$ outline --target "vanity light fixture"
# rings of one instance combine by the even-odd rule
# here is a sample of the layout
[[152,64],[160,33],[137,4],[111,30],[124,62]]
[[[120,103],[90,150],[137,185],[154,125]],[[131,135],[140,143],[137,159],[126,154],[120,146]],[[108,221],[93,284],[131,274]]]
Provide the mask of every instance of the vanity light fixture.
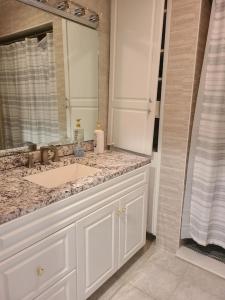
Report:
[[77,7],[79,8],[75,8],[74,12],[74,16],[75,15],[79,17],[81,17],[85,15],[86,13],[85,8],[83,7]]
[[59,0],[55,1],[51,0],[16,0],[18,1],[38,8],[42,9],[46,11],[65,18],[87,26],[92,28],[97,29],[99,24],[100,18],[99,14],[92,10],[83,6],[76,2],[72,0]]
[[94,23],[98,23],[99,21],[99,15],[97,14],[91,14],[89,17],[89,21]]
[[57,9],[65,11],[65,10],[69,8],[69,5],[68,0],[63,0],[65,1],[60,1],[57,5]]

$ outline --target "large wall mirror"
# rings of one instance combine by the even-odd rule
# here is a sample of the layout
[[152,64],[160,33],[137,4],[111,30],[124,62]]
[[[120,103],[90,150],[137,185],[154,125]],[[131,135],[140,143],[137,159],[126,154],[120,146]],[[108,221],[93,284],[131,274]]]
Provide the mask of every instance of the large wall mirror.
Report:
[[[94,130],[98,117],[98,91],[99,39],[97,30],[80,24],[15,0],[0,0],[0,150],[24,146],[34,143],[38,145],[44,145],[54,143],[60,144],[73,141],[73,131],[76,118],[82,119],[81,123],[85,133],[85,140],[92,140]],[[79,12],[83,13],[82,7]]]

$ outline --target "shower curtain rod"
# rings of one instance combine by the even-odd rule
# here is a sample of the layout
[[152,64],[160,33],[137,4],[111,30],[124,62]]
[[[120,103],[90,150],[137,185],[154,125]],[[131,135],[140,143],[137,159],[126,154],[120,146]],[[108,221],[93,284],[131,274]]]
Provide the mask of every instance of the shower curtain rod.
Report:
[[14,33],[4,37],[0,38],[0,45],[6,45],[17,42],[20,42],[26,39],[27,38],[37,38],[45,34],[54,32],[52,26],[49,26],[45,28],[31,28],[27,30],[25,30],[21,32]]

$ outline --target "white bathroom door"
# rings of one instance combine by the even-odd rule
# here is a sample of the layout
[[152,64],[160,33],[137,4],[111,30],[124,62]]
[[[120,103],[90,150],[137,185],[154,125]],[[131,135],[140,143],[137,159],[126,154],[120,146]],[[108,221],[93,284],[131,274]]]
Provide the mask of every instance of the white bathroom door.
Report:
[[67,20],[63,20],[64,55],[65,80],[67,104],[67,133],[68,137],[72,137],[76,119],[82,119],[81,123],[84,130],[84,141],[93,140],[94,132],[98,118],[98,56],[99,48],[98,31]]
[[113,144],[117,147],[145,154],[151,154],[152,150],[153,132],[154,128],[155,112],[160,55],[164,6],[164,0],[144,0],[140,1],[132,0],[112,0],[111,19],[111,43],[110,72],[109,113],[109,123],[108,144]]

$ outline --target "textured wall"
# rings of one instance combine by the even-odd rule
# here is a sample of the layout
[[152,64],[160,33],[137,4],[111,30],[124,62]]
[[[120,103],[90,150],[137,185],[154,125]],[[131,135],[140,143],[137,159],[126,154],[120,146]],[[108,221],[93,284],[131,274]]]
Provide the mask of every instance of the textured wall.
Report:
[[[65,99],[64,68],[63,53],[62,26],[61,17],[58,17],[38,9],[18,2],[15,0],[1,0],[0,5],[0,36],[9,34],[50,22],[53,22],[53,27],[55,50],[56,64],[57,86],[58,91],[59,113],[60,123],[62,132],[66,132],[66,122]],[[77,2],[98,12],[101,14],[99,32],[100,54],[100,75],[99,90],[100,88],[99,102],[100,120],[103,125],[105,132],[107,129],[108,95],[109,61],[109,35],[110,13],[110,0],[78,0]]]
[[158,243],[170,251],[177,251],[180,241],[180,232],[186,169],[186,163],[188,154],[189,138],[193,120],[193,114],[197,95],[206,39],[207,35],[210,9],[210,5],[208,0],[172,0],[172,11],[170,33],[170,39],[168,61],[168,67],[166,77],[166,84],[162,146],[162,153],[160,183],[157,233]]

